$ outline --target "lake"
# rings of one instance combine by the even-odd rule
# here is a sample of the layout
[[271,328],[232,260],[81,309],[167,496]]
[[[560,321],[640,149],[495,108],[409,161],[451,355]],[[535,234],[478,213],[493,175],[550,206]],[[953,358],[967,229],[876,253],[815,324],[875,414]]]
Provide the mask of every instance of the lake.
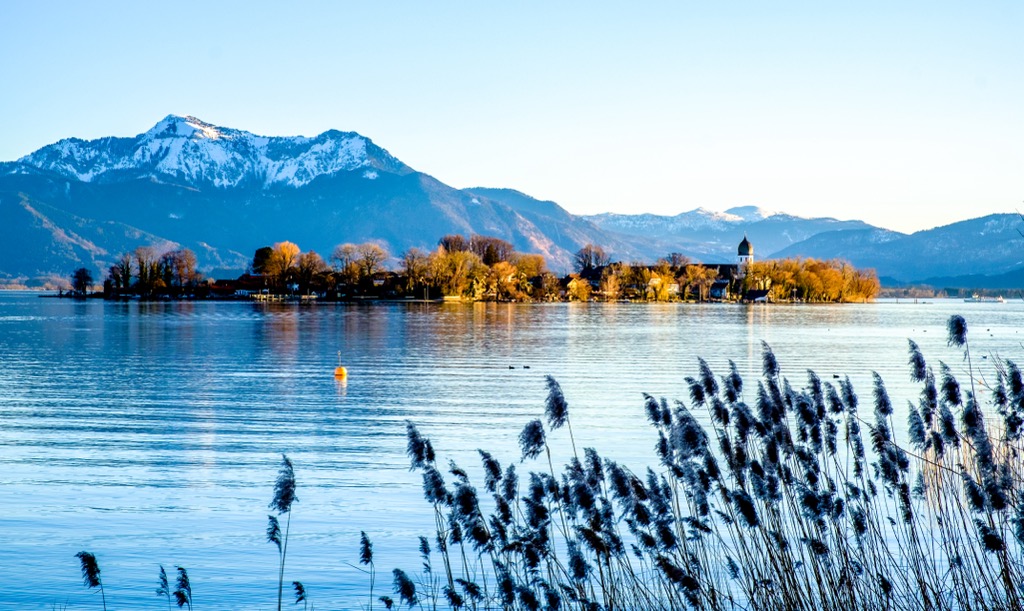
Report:
[[[483,488],[477,448],[489,449],[504,465],[520,459],[515,437],[529,420],[543,416],[546,374],[562,383],[576,441],[639,471],[654,463],[654,432],[645,422],[642,393],[686,400],[685,376],[696,375],[699,356],[721,375],[734,359],[753,401],[764,339],[772,346],[785,376],[801,387],[811,367],[826,381],[849,374],[864,406],[871,403],[871,371],[880,372],[898,409],[918,396],[907,366],[907,337],[917,341],[932,366],[943,360],[959,373],[967,369],[960,352],[946,346],[945,322],[952,313],[966,316],[975,367],[989,377],[996,355],[1024,361],[1024,301],[970,304],[952,300],[844,305],[602,304],[401,304],[300,306],[230,302],[126,303],[40,299],[36,293],[0,292],[0,483],[5,505],[0,515],[0,609],[99,609],[100,599],[82,585],[76,553],[85,549],[98,556],[109,609],[161,608],[156,594],[158,566],[188,568],[197,609],[276,609],[277,552],[264,533],[282,452],[294,461],[298,484],[285,579],[304,582],[312,603],[321,609],[356,608],[368,601],[368,576],[356,569],[360,530],[375,542],[378,594],[390,594],[390,569],[418,570],[417,534],[432,535],[432,515],[405,455],[405,421],[412,421],[433,442],[442,464],[454,459]],[[551,436],[556,461],[565,462],[568,440],[564,429]],[[344,383],[332,377],[339,360],[350,372]]]

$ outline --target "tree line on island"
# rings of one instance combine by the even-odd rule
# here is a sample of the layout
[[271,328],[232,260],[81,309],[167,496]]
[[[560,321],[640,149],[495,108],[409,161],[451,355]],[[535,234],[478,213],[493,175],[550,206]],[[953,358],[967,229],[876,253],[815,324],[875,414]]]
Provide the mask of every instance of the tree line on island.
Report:
[[[133,297],[142,299],[251,298],[345,300],[372,299],[457,299],[471,301],[533,302],[574,301],[754,301],[850,302],[871,300],[879,293],[879,282],[873,270],[858,270],[845,261],[791,258],[731,264],[700,264],[675,251],[653,263],[612,261],[602,247],[588,243],[573,255],[573,272],[562,277],[549,270],[543,255],[517,252],[511,243],[492,236],[450,234],[442,237],[433,251],[412,247],[393,259],[385,246],[375,242],[339,244],[327,260],[313,250],[305,251],[288,240],[257,249],[246,273],[233,280],[208,280],[197,270],[197,255],[187,248],[160,253],[146,246],[124,254],[107,270],[102,296],[113,299]],[[86,267],[72,273],[73,295],[86,296],[93,279]]]

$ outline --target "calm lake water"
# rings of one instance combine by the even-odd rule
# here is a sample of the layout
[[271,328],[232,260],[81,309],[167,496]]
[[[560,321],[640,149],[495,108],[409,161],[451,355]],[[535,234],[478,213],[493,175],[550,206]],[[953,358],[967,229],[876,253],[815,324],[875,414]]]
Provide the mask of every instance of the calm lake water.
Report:
[[[945,345],[945,321],[954,312],[966,316],[975,363],[988,376],[994,355],[1024,361],[1024,302],[969,304],[957,301],[829,306],[650,305],[646,304],[454,305],[429,304],[281,306],[240,303],[82,303],[0,291],[0,568],[0,609],[99,609],[99,596],[83,587],[75,553],[87,549],[98,556],[109,609],[163,608],[155,592],[159,564],[188,568],[197,609],[270,609],[276,606],[276,549],[265,540],[266,520],[281,452],[293,459],[299,484],[285,579],[303,581],[317,609],[352,609],[366,603],[368,578],[356,568],[361,529],[374,541],[378,574],[376,595],[388,593],[392,567],[418,571],[417,534],[431,535],[432,516],[405,456],[405,420],[414,421],[444,459],[463,465],[482,489],[477,447],[492,451],[504,465],[519,459],[515,437],[525,423],[543,414],[546,373],[557,377],[566,393],[576,441],[639,471],[654,463],[654,437],[644,418],[642,393],[686,399],[685,376],[696,374],[699,355],[721,374],[733,359],[746,380],[748,400],[759,376],[762,339],[772,346],[785,376],[801,387],[808,367],[829,381],[835,373],[850,376],[864,404],[871,403],[871,371],[882,374],[896,407],[917,396],[906,366],[907,337],[916,340],[933,366],[942,358],[959,373],[965,369],[961,354]],[[550,439],[558,460],[564,460],[569,440],[561,430]],[[333,379],[339,351],[350,376],[344,384]]]

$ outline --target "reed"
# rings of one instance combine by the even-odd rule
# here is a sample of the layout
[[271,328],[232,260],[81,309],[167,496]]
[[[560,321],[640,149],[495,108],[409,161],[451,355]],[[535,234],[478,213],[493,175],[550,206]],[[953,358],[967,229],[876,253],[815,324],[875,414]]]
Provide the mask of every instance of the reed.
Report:
[[168,577],[163,565],[159,565],[158,586],[156,590],[156,594],[165,598],[168,606],[168,610],[171,611],[172,607],[171,599],[172,593],[169,583]]
[[[268,506],[277,512],[278,516],[268,515],[268,521],[267,536],[268,542],[274,543],[279,553],[278,596],[277,607],[278,611],[282,610],[284,573],[290,527],[291,511],[292,504],[298,500],[296,493],[296,482],[293,464],[287,456],[282,454],[282,461],[275,483],[273,499]],[[279,516],[286,516],[285,530],[281,532]]]
[[101,594],[102,608],[106,611],[105,594],[100,574],[100,568],[94,554],[86,551],[81,551],[75,555],[79,560],[84,584],[88,589],[98,588]]
[[371,541],[364,531],[360,532],[360,554],[359,563],[367,567],[369,577],[369,601],[368,610],[372,611],[374,599],[375,573],[375,566],[373,560],[373,546]]
[[193,600],[191,584],[187,571],[184,567],[179,566],[175,568],[177,572],[176,585],[173,595],[179,608],[188,607],[189,611],[192,611]]
[[436,529],[431,538],[439,562],[431,562],[429,539],[420,537],[425,579],[419,585],[400,568],[393,572],[397,603],[384,596],[385,604],[436,609],[566,609],[835,610],[872,608],[890,610],[1005,610],[1021,608],[1024,571],[1024,466],[1020,439],[1024,436],[1024,376],[1013,361],[998,361],[989,411],[979,405],[964,318],[955,316],[947,323],[949,346],[962,350],[971,384],[963,391],[951,367],[940,362],[937,376],[915,343],[909,341],[910,380],[921,385],[919,400],[907,406],[907,444],[897,443],[894,407],[881,376],[874,373],[870,404],[862,407],[849,378],[827,383],[810,370],[799,385],[786,377],[769,345],[762,345],[762,377],[747,391],[734,363],[720,378],[700,358],[696,376],[686,378],[687,402],[644,396],[644,411],[656,435],[659,466],[637,473],[585,447],[580,458],[569,430],[572,457],[559,473],[551,466],[549,444],[559,440],[558,429],[569,422],[568,405],[556,380],[547,377],[546,421],[531,420],[519,435],[522,462],[548,457],[547,466],[520,476],[512,465],[505,470],[491,453],[480,449],[485,491],[482,496],[459,465],[439,466],[430,441],[411,423],[406,423],[411,466],[422,473],[425,497],[434,509]]
[[295,604],[303,603],[303,607],[304,611],[312,611],[313,607],[310,603],[309,597],[305,587],[301,582],[297,581],[292,582],[295,598]]

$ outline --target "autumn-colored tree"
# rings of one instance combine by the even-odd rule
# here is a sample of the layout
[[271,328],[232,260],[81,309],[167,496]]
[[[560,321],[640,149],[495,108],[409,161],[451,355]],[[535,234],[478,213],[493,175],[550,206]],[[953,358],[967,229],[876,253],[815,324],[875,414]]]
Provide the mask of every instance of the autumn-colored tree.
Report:
[[697,264],[686,265],[683,271],[683,275],[678,280],[685,294],[696,291],[698,301],[704,301],[707,297],[710,288],[719,275],[717,269]]
[[490,275],[490,268],[482,263],[477,257],[470,268],[468,275],[468,287],[464,294],[465,297],[472,300],[479,300],[483,298],[487,291],[488,287],[488,279]]
[[815,271],[807,266],[801,266],[798,270],[794,278],[795,282],[793,293],[804,301],[812,302],[823,301],[822,297],[823,293],[823,286],[819,277]]
[[652,271],[651,276],[647,284],[645,293],[647,301],[656,301],[661,302],[668,301],[670,297],[670,285],[674,283],[674,278],[669,273],[663,274],[656,271]]
[[811,302],[867,301],[878,294],[878,280],[873,270],[858,271],[843,260],[822,261],[811,258],[803,259],[791,258],[750,263],[742,284],[745,290],[769,290],[772,301],[783,301],[795,299]]
[[500,301],[520,300],[526,297],[520,286],[520,274],[516,267],[506,261],[499,261],[490,267],[487,277],[487,292]]
[[671,276],[673,271],[670,262],[666,259],[662,258],[658,259],[652,267],[652,272],[653,272],[661,276]]
[[538,254],[515,253],[509,260],[517,269],[522,277],[529,279],[542,275],[547,269],[546,261],[542,255]]
[[845,261],[838,261],[838,266],[843,278],[842,301],[852,302],[867,301],[876,297],[880,289],[880,284],[876,273],[874,269],[858,270]]
[[874,269],[862,270],[857,274],[856,285],[854,289],[850,291],[850,300],[860,300],[865,301],[873,299],[877,296],[880,290],[880,282]]
[[622,275],[622,264],[610,264],[603,270],[599,289],[601,294],[605,300],[612,301],[619,299],[621,292],[621,286],[620,279]]
[[646,288],[651,276],[650,271],[642,262],[635,261],[629,264],[618,264],[619,273],[620,295],[625,298],[630,299],[646,299]]
[[272,251],[264,266],[264,271],[278,289],[283,291],[293,272],[298,260],[301,250],[296,244],[288,241],[274,243]]
[[546,302],[556,301],[560,298],[561,290],[559,279],[556,275],[550,272],[545,272],[536,278],[533,290],[533,296],[535,300]]
[[461,296],[469,291],[471,283],[471,275],[475,268],[483,265],[478,256],[468,251],[455,251],[449,252],[442,246],[430,255],[429,266],[429,275],[433,285],[441,291],[442,295],[449,296]]
[[843,293],[844,284],[842,272],[837,266],[830,263],[821,262],[818,268],[817,273],[822,286],[822,300],[828,302],[837,302],[841,300]]
[[771,267],[767,261],[754,261],[745,265],[745,273],[743,277],[741,287],[744,292],[756,290],[769,290],[771,283]]
[[798,259],[782,259],[769,262],[771,273],[771,284],[770,288],[773,300],[790,300],[794,294],[799,295],[801,291],[801,276],[803,275],[805,282],[811,278],[802,272],[802,262]]
[[592,289],[590,282],[578,274],[570,274],[566,288],[568,301],[580,301],[585,302],[590,300]]

